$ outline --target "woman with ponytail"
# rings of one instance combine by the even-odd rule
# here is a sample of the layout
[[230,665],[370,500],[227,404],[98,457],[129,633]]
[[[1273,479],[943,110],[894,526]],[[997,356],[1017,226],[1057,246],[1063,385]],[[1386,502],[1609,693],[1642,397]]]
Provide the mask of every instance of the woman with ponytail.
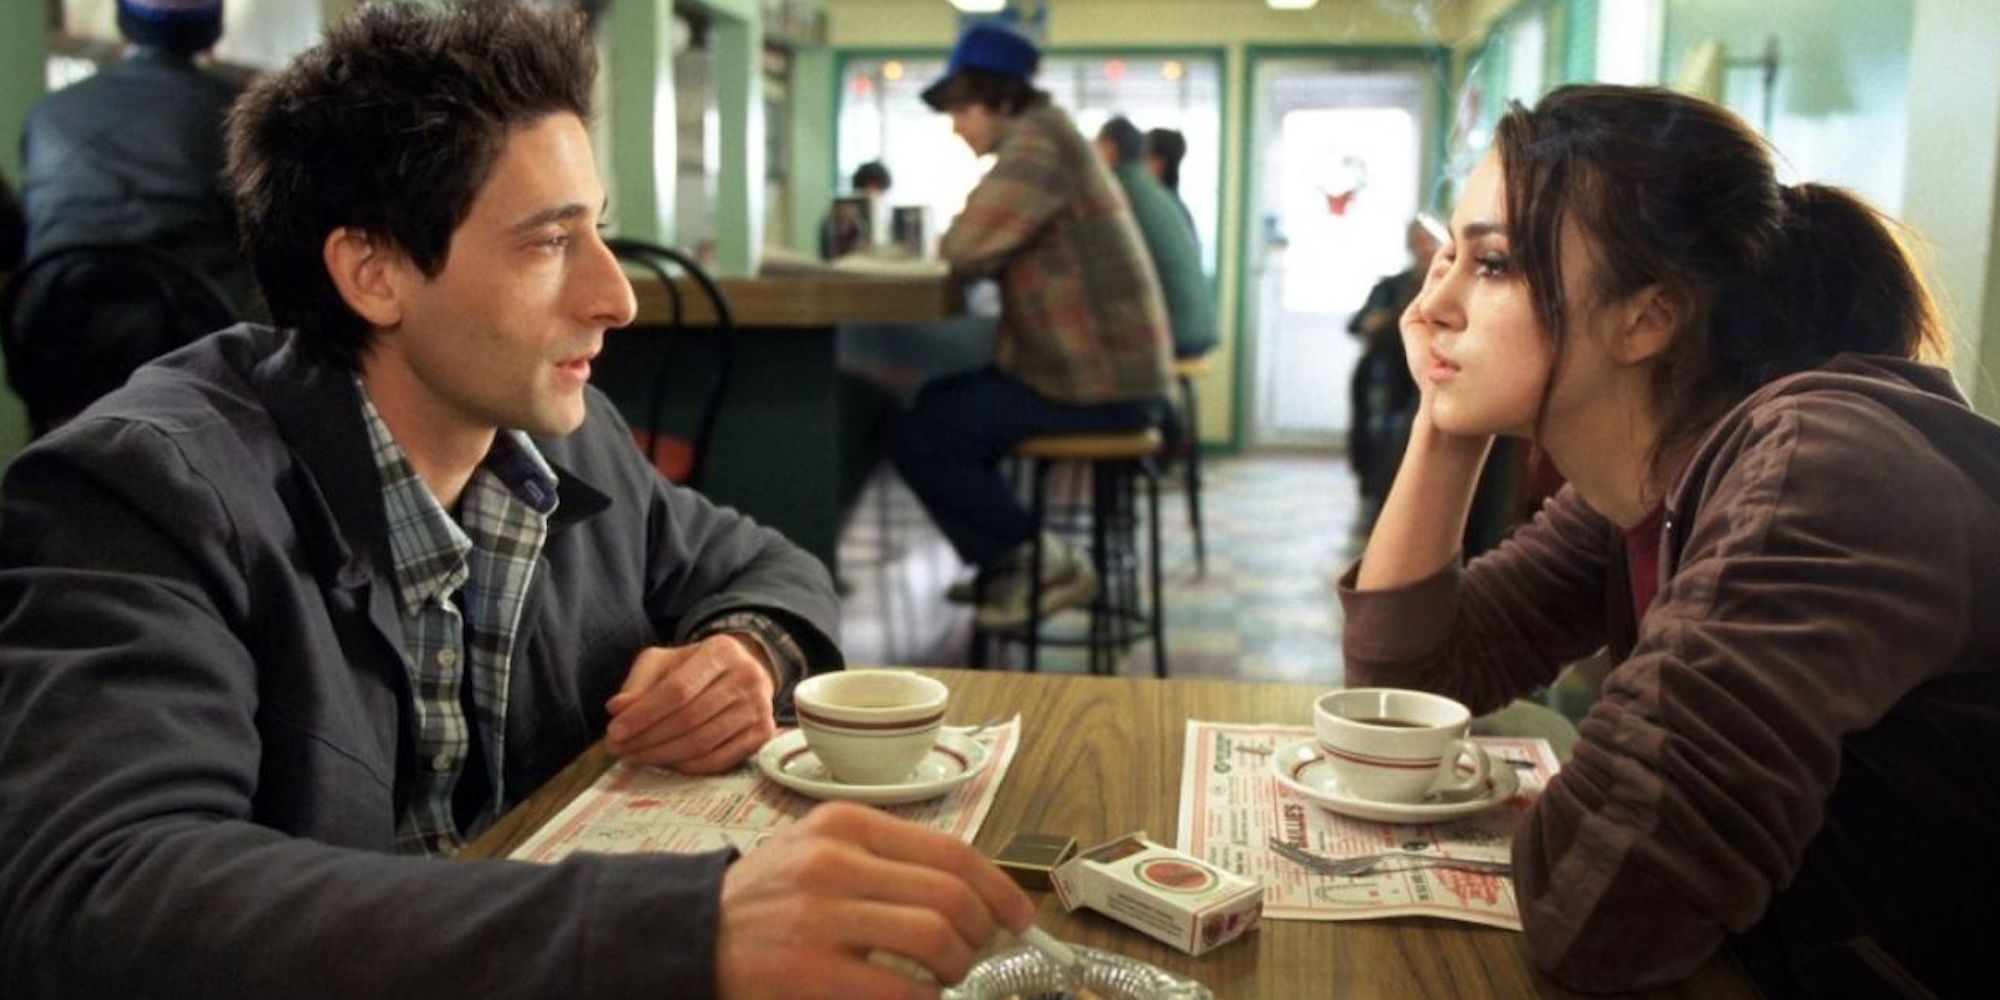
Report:
[[[1422,397],[1408,450],[1362,560],[1343,582],[1348,684],[1435,689],[1488,711],[1548,683],[1564,664],[1608,648],[1612,666],[1568,764],[1538,800],[1515,839],[1514,866],[1527,943],[1538,964],[1567,985],[1599,991],[1653,987],[1686,976],[1727,945],[1771,996],[1984,990],[2000,979],[2000,950],[1990,942],[2000,861],[2000,427],[1974,414],[1935,361],[1943,338],[1922,284],[1889,226],[1863,202],[1833,187],[1779,184],[1766,145],[1728,111],[1665,90],[1565,87],[1501,120],[1494,150],[1468,178],[1450,232],[1401,328]],[[1570,484],[1496,551],[1463,566],[1456,548],[1480,465],[1495,435],[1526,437]]]

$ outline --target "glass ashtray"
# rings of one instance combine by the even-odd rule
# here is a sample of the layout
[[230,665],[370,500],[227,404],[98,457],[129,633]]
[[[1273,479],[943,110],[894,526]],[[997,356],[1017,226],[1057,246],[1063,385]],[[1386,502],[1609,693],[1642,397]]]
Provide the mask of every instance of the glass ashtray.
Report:
[[996,954],[976,964],[962,983],[943,991],[941,1000],[1169,1000],[1215,1000],[1212,992],[1200,984],[1123,955],[1072,944],[1081,961],[1073,973],[1032,947],[1023,945]]

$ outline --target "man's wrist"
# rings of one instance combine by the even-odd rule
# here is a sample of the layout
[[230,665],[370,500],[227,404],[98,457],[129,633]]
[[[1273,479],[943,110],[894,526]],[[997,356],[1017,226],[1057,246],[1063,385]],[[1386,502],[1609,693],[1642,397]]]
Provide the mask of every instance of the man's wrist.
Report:
[[780,671],[773,651],[763,638],[753,631],[743,630],[729,630],[717,634],[735,638],[746,648],[765,670],[772,680],[774,691],[782,689],[785,681]]
[[772,679],[774,692],[784,692],[790,683],[803,675],[805,668],[804,656],[797,643],[787,630],[772,616],[756,611],[740,610],[721,615],[704,623],[695,634],[696,639],[725,634],[748,640],[747,644],[754,651]]

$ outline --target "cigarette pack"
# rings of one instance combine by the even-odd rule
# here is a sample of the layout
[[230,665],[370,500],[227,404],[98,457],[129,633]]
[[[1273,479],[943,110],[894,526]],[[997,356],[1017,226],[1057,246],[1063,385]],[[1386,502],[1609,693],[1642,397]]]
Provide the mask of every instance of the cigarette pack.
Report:
[[1142,831],[1093,847],[1054,869],[1053,880],[1065,909],[1091,908],[1193,955],[1200,955],[1247,932],[1257,925],[1264,905],[1262,884],[1221,869],[1180,851],[1147,840]]

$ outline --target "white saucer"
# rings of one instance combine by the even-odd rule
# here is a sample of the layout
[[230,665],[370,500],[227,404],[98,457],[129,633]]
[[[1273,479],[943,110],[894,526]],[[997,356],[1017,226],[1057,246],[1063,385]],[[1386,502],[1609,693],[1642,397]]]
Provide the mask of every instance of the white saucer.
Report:
[[909,803],[942,796],[976,775],[987,763],[991,752],[985,744],[948,730],[940,731],[936,744],[927,752],[908,781],[893,784],[857,785],[838,782],[805,743],[804,734],[795,728],[781,733],[765,744],[755,757],[757,767],[769,779],[791,790],[815,799],[837,799],[877,805]]
[[1356,797],[1345,791],[1316,741],[1309,739],[1281,745],[1271,756],[1271,771],[1280,783],[1330,811],[1357,818],[1392,823],[1425,823],[1452,819],[1480,812],[1508,800],[1519,791],[1519,779],[1512,767],[1502,760],[1493,760],[1484,794],[1447,801],[1432,799],[1416,803],[1393,803]]

